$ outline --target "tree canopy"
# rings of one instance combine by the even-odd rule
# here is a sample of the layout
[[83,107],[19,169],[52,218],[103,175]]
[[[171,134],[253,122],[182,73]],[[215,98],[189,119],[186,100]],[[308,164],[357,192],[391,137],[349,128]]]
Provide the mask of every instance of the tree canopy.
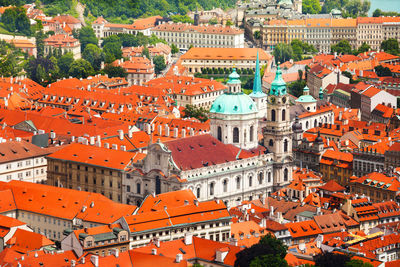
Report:
[[332,45],[331,48],[331,52],[333,53],[335,52],[339,54],[351,54],[352,52],[352,48],[348,40],[341,40],[340,42],[335,45]]
[[239,252],[236,256],[235,267],[243,267],[274,266],[278,267],[279,266],[288,266],[286,260],[284,259],[287,253],[287,246],[277,239],[270,234],[268,234],[260,239],[259,243],[255,244],[249,248],[247,248]]
[[153,58],[153,62],[155,66],[155,72],[156,74],[160,74],[166,67],[166,65],[165,61],[164,56],[160,55],[158,55]]
[[293,50],[291,46],[284,43],[279,43],[279,44],[275,46],[273,53],[273,54],[275,58],[275,61],[278,65],[278,61],[282,63],[287,61],[293,58]]
[[303,0],[302,5],[302,10],[303,14],[317,14],[321,12],[321,8],[319,0]]
[[391,54],[396,55],[400,54],[399,45],[399,44],[397,40],[392,38],[387,40],[386,40],[381,43],[381,49],[385,51],[387,53]]
[[20,6],[16,6],[18,7],[7,8],[4,12],[1,17],[1,20],[8,31],[14,33],[20,33],[24,35],[30,36],[32,34],[30,26],[30,22],[26,14],[26,9]]

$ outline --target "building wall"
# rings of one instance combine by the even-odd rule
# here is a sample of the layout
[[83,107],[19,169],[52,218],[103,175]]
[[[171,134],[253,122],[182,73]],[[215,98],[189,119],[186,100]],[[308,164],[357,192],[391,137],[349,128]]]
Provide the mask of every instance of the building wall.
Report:
[[16,161],[6,162],[0,164],[0,181],[6,182],[12,180],[19,180],[37,183],[38,182],[45,182],[47,175],[47,161],[44,155],[39,157],[36,157],[23,159]]
[[395,200],[396,195],[396,191],[385,190],[378,188],[373,187],[359,183],[352,183],[350,187],[352,195],[353,194],[364,195],[369,197],[371,202],[380,202],[392,200]]
[[61,186],[67,188],[80,190],[90,192],[100,193],[110,199],[117,202],[122,202],[122,180],[126,175],[124,171],[104,167],[102,166],[88,165],[70,161],[71,162],[50,158],[48,158],[48,167],[47,184],[55,186]]
[[320,163],[320,171],[324,180],[324,181],[335,180],[340,184],[343,186],[345,186],[349,184],[349,178],[353,175],[352,170],[352,168],[342,168],[335,165],[328,165]]

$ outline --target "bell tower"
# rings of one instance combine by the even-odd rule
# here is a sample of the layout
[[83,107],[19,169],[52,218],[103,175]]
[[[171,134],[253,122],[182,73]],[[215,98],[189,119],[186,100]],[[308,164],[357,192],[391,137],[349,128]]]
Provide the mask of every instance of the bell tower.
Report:
[[290,106],[289,99],[287,92],[287,87],[285,82],[282,77],[282,72],[278,64],[275,78],[271,85],[271,87],[268,98],[267,113],[267,122],[263,132],[264,140],[264,145],[274,156],[274,190],[279,189],[287,185],[291,182],[292,178],[293,154],[292,151],[292,138],[293,134],[292,129],[289,106]]

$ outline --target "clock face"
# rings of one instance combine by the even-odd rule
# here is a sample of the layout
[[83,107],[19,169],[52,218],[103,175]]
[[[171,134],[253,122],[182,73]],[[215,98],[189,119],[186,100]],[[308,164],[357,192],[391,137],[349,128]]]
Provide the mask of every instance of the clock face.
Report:
[[271,96],[273,97],[270,97],[270,101],[273,105],[276,101],[275,97]]
[[286,103],[287,100],[286,97],[283,97],[282,100],[283,103]]

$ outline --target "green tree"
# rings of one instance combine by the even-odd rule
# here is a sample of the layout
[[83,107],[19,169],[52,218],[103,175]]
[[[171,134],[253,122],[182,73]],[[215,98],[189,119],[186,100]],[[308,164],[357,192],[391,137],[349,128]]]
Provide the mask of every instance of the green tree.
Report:
[[365,42],[356,50],[356,54],[358,54],[362,53],[367,52],[369,51],[371,47],[367,44]]
[[335,52],[339,54],[350,54],[352,53],[352,49],[350,44],[348,40],[341,40],[340,42],[335,45],[332,45],[331,48],[331,52],[333,53]]
[[160,74],[166,67],[166,65],[164,57],[162,55],[158,55],[153,58],[153,62],[155,66],[155,72],[156,74]]
[[174,54],[178,53],[179,51],[178,47],[174,44],[171,44],[171,53]]
[[27,16],[26,15],[26,9],[20,6],[19,7],[15,7],[9,8],[6,9],[1,17],[1,20],[5,26],[7,30],[14,33],[14,32],[23,33],[21,34],[26,35],[30,36],[31,34],[30,22]]
[[169,18],[175,23],[181,22],[182,23],[188,23],[192,24],[194,23],[193,19],[192,19],[187,15],[181,15],[177,14],[179,15],[174,15]]
[[303,93],[303,90],[306,85],[306,81],[304,80],[298,80],[294,82],[293,82],[288,85],[288,89],[289,93],[296,97],[300,97]]
[[382,65],[379,65],[374,68],[376,73],[379,77],[387,77],[392,76],[391,70],[387,67],[383,67]]
[[202,122],[204,122],[208,120],[208,110],[205,109],[200,107],[201,108],[198,108],[192,105],[186,105],[185,109],[184,110],[184,118],[196,118],[200,120]]
[[381,43],[381,49],[385,51],[385,52],[390,54],[397,55],[400,53],[399,47],[399,43],[398,43],[397,39],[389,38],[391,39],[386,40]]
[[103,72],[109,76],[107,77],[127,77],[127,73],[125,69],[119,66],[114,66],[110,64],[107,64],[104,68]]
[[320,2],[317,0],[303,0],[302,5],[302,10],[303,14],[316,14],[320,13],[321,9]]
[[82,54],[82,58],[86,60],[92,65],[93,69],[97,71],[100,70],[102,60],[103,62],[104,60],[104,55],[101,49],[94,44],[88,44]]
[[33,57],[29,58],[29,59],[24,67],[27,73],[29,78],[38,83],[42,85],[46,85],[51,82],[52,82],[52,79],[56,79],[58,77],[51,77],[51,75],[55,73],[58,68],[59,67],[55,65],[54,58],[52,62],[52,60],[48,58],[40,57],[36,58]]
[[85,26],[80,29],[78,34],[78,38],[81,44],[81,51],[84,51],[87,45],[89,44],[93,44],[97,46],[98,42],[98,40],[91,26]]
[[150,59],[150,53],[148,48],[146,47],[144,47],[142,51],[141,55],[149,59]]
[[347,262],[351,260],[350,259],[349,255],[330,252],[320,254],[315,257],[315,265],[319,267],[345,267]]
[[69,75],[73,77],[80,78],[86,78],[89,76],[94,74],[94,70],[90,63],[86,60],[82,59],[77,59],[79,60],[75,60],[71,65],[69,71]]
[[349,0],[347,4],[344,7],[344,16],[350,16],[352,17],[363,16],[367,15],[368,12],[371,4],[369,0],[362,0],[364,1],[358,0]]
[[69,53],[66,53],[59,58],[57,62],[60,73],[60,75],[64,77],[68,76],[70,67],[74,60],[73,54],[71,52],[67,52]]
[[215,18],[211,18],[213,19],[210,19],[208,23],[211,25],[213,25],[218,24],[218,20]]
[[103,51],[105,55],[105,61],[108,63],[110,63],[117,59],[123,58],[122,57],[122,52],[121,48],[120,43],[116,42],[110,42],[112,43],[108,43],[104,46]]
[[[234,267],[260,266],[287,266],[287,263],[284,259],[286,255],[287,251],[287,246],[283,244],[283,242],[277,239],[270,234],[262,237],[258,243],[237,253],[235,262]],[[269,265],[262,265],[266,263]]]
[[374,17],[378,17],[382,16],[382,10],[381,9],[377,9],[373,12],[372,16]]
[[233,26],[234,25],[232,21],[231,20],[227,20],[225,25],[228,26]]
[[293,50],[291,46],[283,43],[279,43],[279,44],[275,46],[273,53],[275,60],[276,63],[281,62],[285,62],[293,58]]
[[373,265],[369,263],[365,262],[364,262],[361,260],[351,260],[347,262],[346,261],[345,267],[373,267]]

